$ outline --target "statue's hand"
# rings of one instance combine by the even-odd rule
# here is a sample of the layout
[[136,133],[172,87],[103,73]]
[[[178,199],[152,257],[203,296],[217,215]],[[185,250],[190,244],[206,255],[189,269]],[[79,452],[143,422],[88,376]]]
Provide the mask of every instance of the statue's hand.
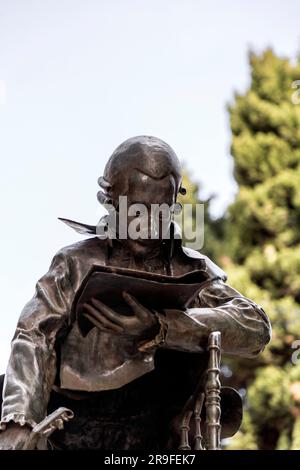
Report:
[[16,423],[8,423],[6,430],[0,432],[0,450],[22,450],[25,444],[28,440],[31,433],[31,428],[28,426],[21,426]]
[[137,339],[144,339],[156,334],[159,328],[159,323],[157,318],[154,313],[139,303],[134,297],[123,291],[123,296],[127,304],[131,307],[133,314],[129,316],[122,315],[110,308],[102,302],[94,298],[91,300],[91,304],[86,303],[83,307],[85,310],[84,316],[93,324],[101,330],[104,331],[121,335],[133,337]]

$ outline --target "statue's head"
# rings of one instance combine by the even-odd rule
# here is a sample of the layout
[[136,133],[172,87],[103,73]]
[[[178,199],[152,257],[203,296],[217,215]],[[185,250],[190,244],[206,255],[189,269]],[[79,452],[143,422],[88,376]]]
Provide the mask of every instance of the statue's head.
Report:
[[[158,138],[150,136],[138,136],[127,140],[117,147],[108,161],[105,168],[103,176],[99,178],[99,184],[102,189],[98,194],[98,198],[101,203],[111,203],[118,211],[120,196],[126,196],[128,207],[134,204],[140,204],[149,208],[149,215],[148,224],[151,225],[150,206],[166,204],[170,207],[175,205],[178,192],[185,192],[181,185],[181,168],[180,163],[173,149],[166,143]],[[127,244],[133,251],[137,251],[141,254],[159,243],[159,240],[155,240],[149,239],[128,240]],[[134,218],[129,216],[128,223]]]

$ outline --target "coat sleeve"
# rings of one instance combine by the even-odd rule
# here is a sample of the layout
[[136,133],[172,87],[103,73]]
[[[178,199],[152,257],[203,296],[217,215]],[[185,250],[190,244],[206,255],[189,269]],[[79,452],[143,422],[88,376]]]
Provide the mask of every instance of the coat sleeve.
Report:
[[219,279],[211,281],[199,294],[199,307],[187,309],[183,311],[177,310],[166,310],[157,314],[161,327],[155,339],[148,343],[141,346],[142,350],[156,346],[190,352],[203,352],[206,348],[208,337],[212,331],[221,331],[222,349],[225,353],[247,357],[255,356],[263,350],[266,344],[270,341],[271,333],[271,327],[267,315],[261,307]]
[[58,336],[63,334],[68,325],[70,308],[74,295],[70,281],[68,260],[64,252],[59,252],[53,259],[49,271],[37,283],[34,297],[25,306],[21,314],[11,346],[11,352],[4,383],[1,428],[5,430],[5,423],[13,421],[22,425],[27,424],[33,426],[45,417],[51,389],[56,375],[56,363],[55,342]]

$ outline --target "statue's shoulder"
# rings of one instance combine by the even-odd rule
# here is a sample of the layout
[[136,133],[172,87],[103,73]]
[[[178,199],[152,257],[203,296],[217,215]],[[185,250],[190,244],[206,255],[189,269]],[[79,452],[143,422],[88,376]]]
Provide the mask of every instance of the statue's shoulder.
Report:
[[209,280],[210,279],[218,278],[224,281],[228,280],[227,279],[227,276],[225,272],[207,256],[197,251],[187,247],[183,246],[182,245],[182,249],[184,253],[184,254],[190,258],[197,260],[203,260],[203,268],[206,272]]
[[96,257],[101,258],[101,256],[105,256],[107,249],[107,240],[102,240],[97,237],[91,237],[74,243],[65,247],[61,248],[57,254],[63,256],[67,258],[79,258],[86,257],[84,258],[92,257]]

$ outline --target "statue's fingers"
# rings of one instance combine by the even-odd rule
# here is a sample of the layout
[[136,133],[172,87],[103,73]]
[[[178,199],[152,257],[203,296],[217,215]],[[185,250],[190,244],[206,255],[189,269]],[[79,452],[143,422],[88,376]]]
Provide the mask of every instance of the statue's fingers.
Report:
[[124,320],[123,316],[109,307],[101,301],[97,299],[93,298],[91,300],[92,305],[99,311],[103,314],[110,320],[115,323],[121,326],[123,326],[123,320]]
[[92,323],[93,325],[102,330],[105,330],[104,325],[93,316],[89,314],[86,312],[85,311],[82,315]]
[[105,312],[100,311],[91,305],[89,304],[84,304],[84,309],[87,310],[89,315],[91,316],[105,327],[118,333],[122,333],[124,331],[122,326],[119,325],[110,320],[105,314]]
[[123,297],[126,302],[132,309],[135,314],[143,321],[144,321],[148,320],[151,313],[148,309],[138,302],[136,298],[125,291],[123,293]]
[[100,321],[96,320],[93,316],[88,314],[89,313],[83,313],[83,316],[86,318],[95,326],[100,330],[106,332],[111,332],[111,330],[109,330],[106,328],[104,326]]

